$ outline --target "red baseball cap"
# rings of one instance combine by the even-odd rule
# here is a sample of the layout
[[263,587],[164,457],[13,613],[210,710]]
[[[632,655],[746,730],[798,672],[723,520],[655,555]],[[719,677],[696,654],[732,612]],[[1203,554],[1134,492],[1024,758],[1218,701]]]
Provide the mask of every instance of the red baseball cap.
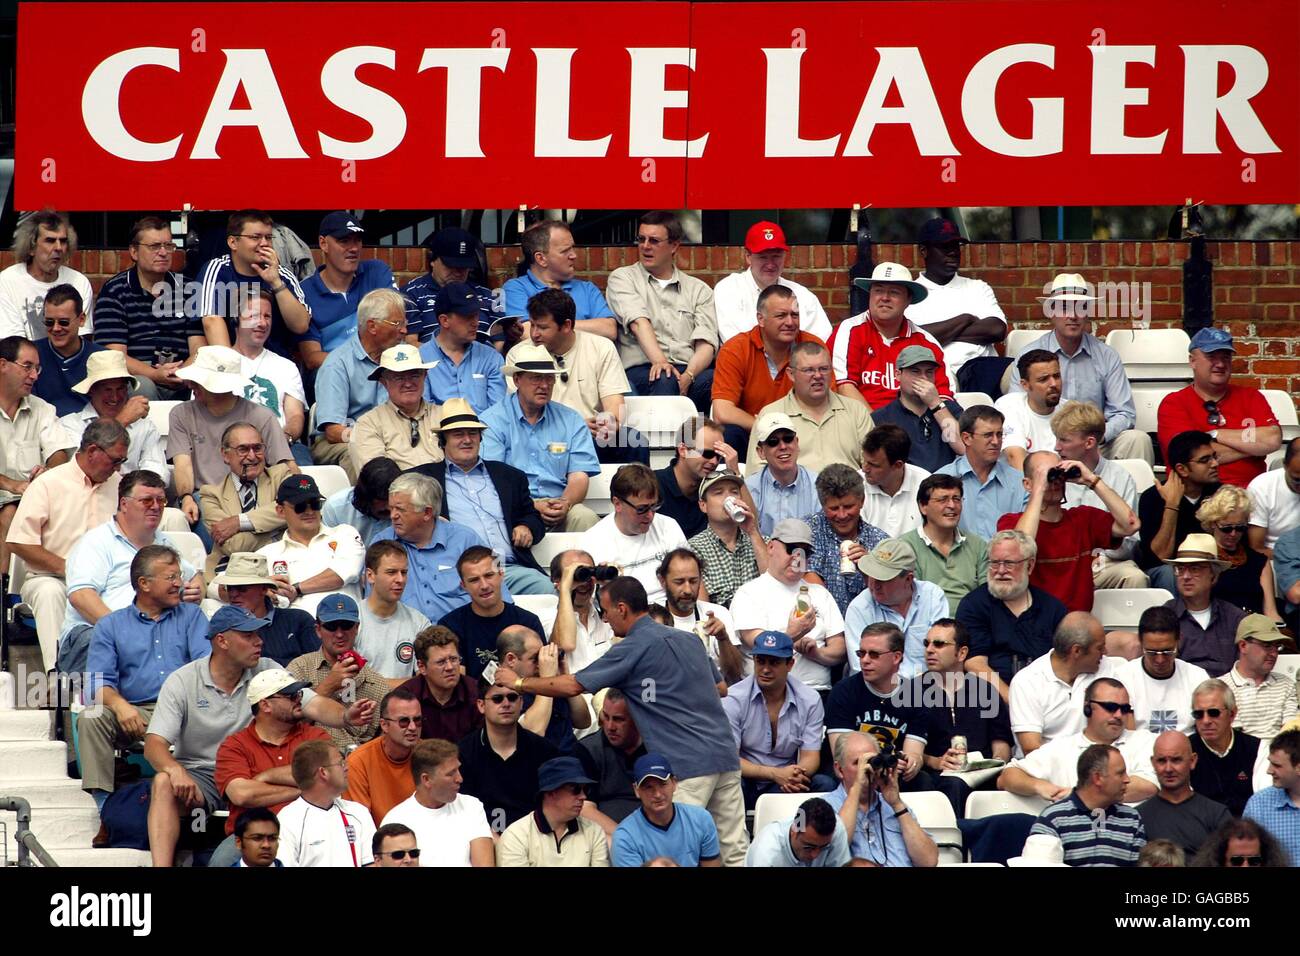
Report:
[[744,245],[746,250],[752,254],[778,249],[789,252],[784,233],[780,226],[770,221],[760,221],[751,226],[746,235]]

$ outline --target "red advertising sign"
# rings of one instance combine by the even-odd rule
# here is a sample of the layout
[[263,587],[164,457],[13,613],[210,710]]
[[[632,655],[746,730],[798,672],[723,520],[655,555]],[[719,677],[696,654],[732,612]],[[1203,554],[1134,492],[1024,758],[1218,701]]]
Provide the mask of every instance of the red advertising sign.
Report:
[[736,208],[954,205],[1256,203],[1300,201],[1300,6],[1290,0],[1043,3],[1038,0],[918,0],[914,2],[630,3],[23,3],[19,12],[16,183],[18,208],[111,209],[266,208]]

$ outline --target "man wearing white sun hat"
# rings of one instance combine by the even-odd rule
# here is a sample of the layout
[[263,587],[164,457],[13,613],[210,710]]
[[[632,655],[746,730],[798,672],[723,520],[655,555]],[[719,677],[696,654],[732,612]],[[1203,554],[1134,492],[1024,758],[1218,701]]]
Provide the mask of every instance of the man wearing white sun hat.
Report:
[[[82,433],[90,422],[98,418],[113,418],[127,428],[129,438],[128,457],[122,468],[123,473],[143,469],[154,472],[166,481],[171,474],[160,434],[147,415],[148,403],[140,396],[131,397],[130,393],[138,386],[138,380],[129,374],[124,353],[114,350],[93,353],[86,361],[86,377],[72,387],[73,391],[88,397],[87,405],[81,410],[63,416],[58,420],[75,442],[79,442]],[[144,406],[132,421],[133,404]]]

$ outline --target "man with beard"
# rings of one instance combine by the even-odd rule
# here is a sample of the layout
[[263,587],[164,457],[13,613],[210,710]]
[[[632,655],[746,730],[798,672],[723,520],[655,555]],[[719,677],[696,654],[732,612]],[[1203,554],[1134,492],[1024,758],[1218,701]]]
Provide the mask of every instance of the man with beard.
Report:
[[672,619],[672,626],[698,635],[704,643],[711,660],[716,664],[729,685],[741,680],[747,668],[747,662],[740,649],[741,643],[728,609],[718,604],[698,600],[703,571],[702,559],[694,552],[685,548],[677,548],[667,554],[656,571],[664,591],[666,607]]
[[1023,390],[1004,395],[996,400],[995,407],[1004,414],[1003,435],[1003,454],[1009,465],[1023,471],[1025,458],[1034,451],[1055,449],[1056,437],[1051,427],[1051,419],[1060,401],[1062,392],[1060,364],[1056,356],[1042,348],[1023,352],[1016,364]]

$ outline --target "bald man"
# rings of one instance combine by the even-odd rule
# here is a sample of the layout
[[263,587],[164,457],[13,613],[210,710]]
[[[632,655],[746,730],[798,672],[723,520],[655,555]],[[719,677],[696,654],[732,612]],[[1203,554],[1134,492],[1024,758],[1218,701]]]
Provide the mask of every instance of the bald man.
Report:
[[1193,791],[1189,780],[1197,761],[1188,737],[1176,730],[1161,732],[1156,738],[1151,759],[1157,778],[1159,788],[1156,795],[1137,806],[1149,840],[1168,839],[1182,847],[1187,854],[1193,854],[1218,827],[1231,820],[1231,814],[1225,806]]

